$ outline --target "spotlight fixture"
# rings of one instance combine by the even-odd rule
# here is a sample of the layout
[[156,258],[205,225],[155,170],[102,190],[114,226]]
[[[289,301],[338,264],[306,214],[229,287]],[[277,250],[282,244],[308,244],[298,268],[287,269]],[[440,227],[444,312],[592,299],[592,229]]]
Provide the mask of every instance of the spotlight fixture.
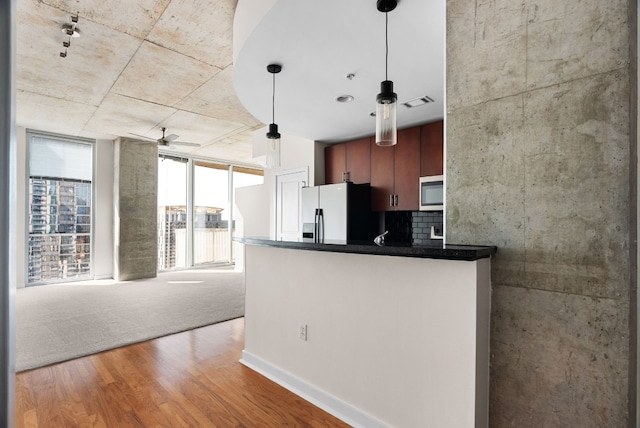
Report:
[[351,95],[341,95],[336,98],[336,101],[342,103],[346,103],[350,102],[354,100],[354,97]]
[[80,37],[80,33],[78,28],[71,24],[65,24],[61,29],[62,33],[73,38],[78,38]]
[[278,131],[278,126],[275,122],[275,75],[281,71],[282,66],[278,64],[269,64],[267,67],[267,71],[272,74],[272,122],[269,126],[269,131],[265,134],[268,140],[267,145],[267,166],[271,168],[278,168],[280,165],[280,141],[281,135]]
[[397,0],[377,0],[377,7],[378,11],[385,13],[385,80],[381,82],[381,91],[376,98],[376,144],[380,146],[394,146],[397,142],[397,124],[396,120],[397,94],[393,92],[393,82],[388,79],[388,12],[393,11],[397,5]]

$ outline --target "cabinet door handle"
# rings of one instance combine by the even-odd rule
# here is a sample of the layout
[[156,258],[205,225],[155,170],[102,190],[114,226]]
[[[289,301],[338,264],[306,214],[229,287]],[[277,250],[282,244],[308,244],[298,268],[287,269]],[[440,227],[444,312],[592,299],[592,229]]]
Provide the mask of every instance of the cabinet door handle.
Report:
[[394,205],[394,195],[390,195],[390,206],[393,207]]
[[398,206],[398,196],[396,193],[395,198],[394,206]]

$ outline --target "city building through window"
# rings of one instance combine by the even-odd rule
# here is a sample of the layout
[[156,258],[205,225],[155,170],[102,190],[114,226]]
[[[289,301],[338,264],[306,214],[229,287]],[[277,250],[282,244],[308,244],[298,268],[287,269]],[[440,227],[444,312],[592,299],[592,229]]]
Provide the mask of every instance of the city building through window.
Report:
[[91,252],[92,182],[92,143],[43,134],[28,133],[29,167],[29,198],[27,284],[30,285],[91,278]]

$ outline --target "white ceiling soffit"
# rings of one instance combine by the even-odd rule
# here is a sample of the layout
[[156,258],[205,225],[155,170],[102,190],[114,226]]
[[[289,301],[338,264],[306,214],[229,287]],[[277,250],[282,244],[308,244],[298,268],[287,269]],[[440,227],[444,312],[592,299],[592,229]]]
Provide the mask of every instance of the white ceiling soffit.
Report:
[[[198,148],[177,146],[174,151],[253,165],[251,131],[264,126],[242,106],[233,89],[232,43],[234,14],[237,0],[112,0],[16,0],[16,121],[19,126],[55,133],[99,139],[134,138],[131,134],[140,134],[155,140],[162,136],[161,127],[167,127],[167,132],[179,135],[179,140],[202,144]],[[67,58],[59,57],[66,39],[61,29],[78,12],[80,37],[72,39]]]
[[[263,123],[270,123],[272,114],[272,75],[265,69],[269,63],[280,63],[283,71],[276,75],[275,119],[281,133],[327,142],[335,142],[375,134],[375,118],[370,115],[375,109],[375,98],[385,77],[385,15],[377,10],[375,0],[278,0],[257,24],[250,34],[241,38],[245,44],[235,50],[234,83],[238,97],[246,109]],[[389,59],[388,78],[393,81],[399,104],[397,116],[399,129],[444,118],[445,26],[445,0],[400,0],[396,9],[388,14]],[[410,109],[401,104],[427,95],[433,101]],[[241,0],[242,6],[236,13],[250,13],[252,8],[247,5],[260,0]],[[236,15],[236,24],[257,21],[255,16],[246,18]],[[338,103],[335,98],[349,94],[355,99],[348,103]]]

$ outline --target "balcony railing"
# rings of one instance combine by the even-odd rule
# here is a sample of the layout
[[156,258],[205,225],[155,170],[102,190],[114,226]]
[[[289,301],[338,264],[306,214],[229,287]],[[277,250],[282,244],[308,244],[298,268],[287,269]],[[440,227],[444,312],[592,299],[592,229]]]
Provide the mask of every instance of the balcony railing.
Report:
[[48,282],[65,281],[71,279],[89,279],[91,274],[90,234],[81,234],[77,233],[67,234],[48,234],[36,233],[29,235],[28,276],[28,283],[32,284]]
[[[208,228],[194,230],[193,245],[193,261],[194,265],[209,263],[222,263],[231,261],[230,246],[230,240],[228,228]],[[187,237],[185,228],[163,228],[159,230],[160,243],[165,247],[159,249],[159,270],[166,270],[178,267],[187,267],[186,259]]]

